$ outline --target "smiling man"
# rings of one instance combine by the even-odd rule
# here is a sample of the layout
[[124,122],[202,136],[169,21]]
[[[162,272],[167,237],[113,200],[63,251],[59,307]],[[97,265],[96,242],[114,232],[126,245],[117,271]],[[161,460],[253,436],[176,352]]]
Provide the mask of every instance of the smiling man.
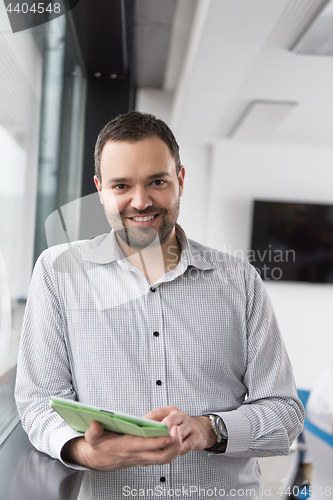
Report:
[[[183,191],[184,175],[184,167],[181,166],[177,174],[175,167],[175,162],[171,155],[167,145],[157,136],[135,142],[116,141],[108,142],[103,148],[100,161],[101,169],[95,177],[95,183],[106,212],[107,219],[124,243],[140,248],[147,247],[155,238],[157,229],[161,244],[171,235],[175,241],[175,226],[179,212],[180,197]],[[102,175],[104,180],[102,185]]]
[[[296,392],[291,366],[268,298],[259,276],[250,264],[187,239],[177,220],[184,187],[185,170],[180,161],[178,144],[168,126],[151,115],[132,112],[110,121],[98,136],[95,153],[95,184],[112,231],[92,240],[54,247],[44,252],[36,265],[29,295],[19,357],[16,396],[23,425],[36,448],[61,460],[68,466],[86,470],[79,499],[100,500],[139,496],[147,499],[174,496],[181,498],[260,498],[261,478],[256,457],[287,454],[292,442],[301,430],[304,412]],[[72,429],[49,407],[49,396],[58,396],[164,422],[170,429],[170,437],[142,438],[106,432],[100,423],[93,422],[83,437]]]

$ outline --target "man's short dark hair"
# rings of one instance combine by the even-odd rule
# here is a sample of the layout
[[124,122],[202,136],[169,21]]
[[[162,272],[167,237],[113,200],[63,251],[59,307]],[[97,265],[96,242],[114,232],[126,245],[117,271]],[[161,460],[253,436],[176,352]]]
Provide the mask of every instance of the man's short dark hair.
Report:
[[175,162],[177,176],[179,172],[181,165],[179,153],[179,146],[172,132],[166,123],[153,115],[134,111],[120,115],[106,124],[99,134],[95,148],[95,175],[101,182],[100,162],[102,151],[106,143],[110,141],[122,141],[135,142],[156,136],[166,143]]

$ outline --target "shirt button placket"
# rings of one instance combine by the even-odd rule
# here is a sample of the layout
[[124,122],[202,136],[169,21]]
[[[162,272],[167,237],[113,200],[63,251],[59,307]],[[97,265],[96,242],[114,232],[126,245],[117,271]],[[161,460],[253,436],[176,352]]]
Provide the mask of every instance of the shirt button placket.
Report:
[[[151,287],[148,296],[149,325],[150,329],[151,354],[152,364],[151,368],[152,398],[152,402],[155,409],[167,406],[169,402],[167,398],[166,383],[167,385],[166,375],[166,360],[165,329],[163,323],[161,290],[163,294],[163,286]],[[157,478],[162,488],[166,487],[166,483],[170,474],[170,465],[166,464],[156,468]]]
[[167,406],[168,404],[166,388],[166,380],[165,375],[166,371],[165,360],[165,345],[163,333],[164,329],[162,311],[162,303],[161,292],[162,286],[151,286],[148,295],[149,324],[151,340],[151,357],[152,361],[151,374],[152,378],[151,380],[155,387],[151,389],[153,390],[152,398],[156,408]]

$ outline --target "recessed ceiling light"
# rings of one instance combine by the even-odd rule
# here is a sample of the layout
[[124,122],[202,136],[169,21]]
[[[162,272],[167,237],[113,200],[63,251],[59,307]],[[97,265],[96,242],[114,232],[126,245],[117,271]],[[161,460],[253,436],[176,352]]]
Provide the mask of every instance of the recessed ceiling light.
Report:
[[296,102],[266,101],[253,101],[246,109],[229,133],[227,137],[234,139],[248,141],[259,141],[268,139],[277,127],[286,117],[297,104]]
[[298,54],[326,56],[333,56],[333,0],[328,0],[316,15],[306,30],[296,42],[290,50]]

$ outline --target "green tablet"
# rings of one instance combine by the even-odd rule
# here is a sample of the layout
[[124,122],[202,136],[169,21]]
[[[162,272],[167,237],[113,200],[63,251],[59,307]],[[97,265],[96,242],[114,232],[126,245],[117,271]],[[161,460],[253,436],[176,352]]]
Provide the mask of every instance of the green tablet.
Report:
[[116,412],[103,410],[96,407],[80,403],[76,401],[57,397],[51,397],[50,403],[52,408],[76,431],[84,433],[88,428],[92,421],[100,422],[106,430],[121,434],[127,434],[142,437],[158,437],[170,435],[168,427],[164,424],[160,422],[143,418],[135,417],[127,414]]

